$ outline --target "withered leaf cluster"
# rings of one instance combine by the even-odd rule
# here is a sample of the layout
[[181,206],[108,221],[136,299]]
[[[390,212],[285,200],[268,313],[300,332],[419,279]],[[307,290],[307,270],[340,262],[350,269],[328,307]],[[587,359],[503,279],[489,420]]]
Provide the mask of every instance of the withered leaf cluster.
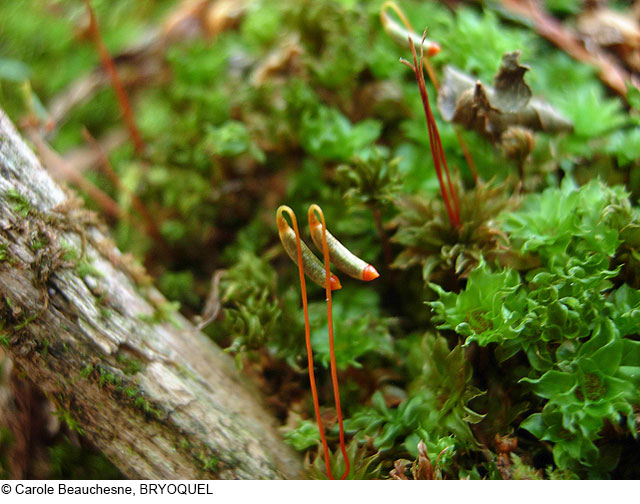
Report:
[[546,102],[533,96],[530,88],[524,80],[524,76],[530,67],[519,64],[520,51],[503,54],[501,65],[494,78],[493,86],[488,86],[451,66],[445,66],[444,77],[438,96],[438,106],[443,118],[448,121],[453,121],[488,138],[494,144],[503,143],[515,136],[521,136],[526,143],[532,132],[541,131],[556,133],[573,130],[573,126],[571,122]]

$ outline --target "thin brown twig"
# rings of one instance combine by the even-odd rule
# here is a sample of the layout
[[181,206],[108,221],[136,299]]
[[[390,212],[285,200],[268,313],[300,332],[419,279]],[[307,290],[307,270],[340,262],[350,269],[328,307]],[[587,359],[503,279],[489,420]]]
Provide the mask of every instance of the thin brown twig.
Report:
[[561,22],[549,15],[540,2],[536,2],[532,0],[501,0],[500,4],[506,11],[519,16],[531,23],[539,34],[563,50],[576,60],[590,64],[599,70],[599,76],[604,83],[624,98],[626,94],[626,83],[631,82],[635,87],[640,88],[639,80],[617,64],[614,58],[595,48],[586,48],[576,33],[564,26]]
[[89,29],[98,50],[103,67],[109,76],[128,130],[137,155],[139,156],[143,153],[145,146],[136,124],[128,98],[117,72],[115,65],[106,46],[102,37],[96,17],[92,7],[90,0],[84,0],[89,16],[90,24]]
[[120,178],[111,165],[106,155],[100,145],[87,129],[84,127],[82,132],[85,139],[96,153],[101,166],[104,172],[114,186],[119,190],[126,193],[131,199],[131,203],[136,212],[143,218],[147,232],[157,243],[164,244],[164,241],[155,222],[147,208],[139,197],[125,186]]
[[201,315],[200,320],[196,328],[197,332],[203,329],[217,318],[222,308],[222,304],[219,293],[220,289],[220,282],[222,278],[226,273],[226,270],[220,269],[221,270],[216,270],[212,276],[210,284],[210,291],[207,297],[206,303]]
[[81,190],[85,191],[92,200],[101,208],[104,213],[116,218],[129,218],[128,214],[109,196],[79,173],[45,142],[40,135],[35,129],[28,129],[26,132],[29,138],[33,143],[44,165],[52,172],[76,184]]

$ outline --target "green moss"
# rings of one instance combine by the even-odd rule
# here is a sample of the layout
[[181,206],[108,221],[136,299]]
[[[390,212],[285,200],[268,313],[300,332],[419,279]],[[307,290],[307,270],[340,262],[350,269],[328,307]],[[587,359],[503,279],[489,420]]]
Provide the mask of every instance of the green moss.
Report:
[[147,401],[142,397],[137,397],[134,402],[134,405],[138,408],[143,409],[146,411],[148,411],[150,407],[148,401]]
[[16,259],[12,256],[9,250],[9,244],[5,243],[0,243],[0,263],[5,262],[6,262],[11,265],[15,264],[16,263]]
[[27,217],[33,212],[33,208],[30,201],[15,188],[10,188],[12,189],[7,190],[4,195],[6,199],[11,205],[12,209],[23,217]]
[[219,462],[217,458],[213,457],[210,458],[204,462],[203,469],[210,472],[215,473],[218,471],[218,466]]
[[217,457],[208,455],[203,452],[200,452],[197,457],[201,464],[202,469],[209,472],[214,473],[218,472],[219,468],[219,461]]
[[32,251],[37,252],[47,246],[49,242],[48,238],[42,233],[38,231],[32,235],[29,245]]
[[[10,347],[10,340],[9,335],[2,329],[4,329],[5,321],[1,319],[0,320],[0,345],[6,348]],[[0,370],[1,372],[1,367]]]
[[90,480],[97,479],[101,480],[108,479],[112,480],[125,478],[120,472],[104,455],[93,450],[83,445],[79,445],[72,443],[69,439],[65,437],[49,448],[49,477],[56,479],[71,479]]
[[142,362],[138,359],[125,356],[127,355],[118,354],[116,359],[122,366],[121,368],[124,373],[128,375],[134,375],[142,370]]
[[39,346],[39,352],[41,356],[45,358],[48,356],[50,343],[48,339],[45,338],[41,343]]
[[156,306],[155,305],[153,314],[139,314],[139,319],[150,324],[156,324],[168,322],[178,329],[183,328],[176,315],[176,314],[180,307],[180,302],[172,302],[166,301]]
[[65,261],[76,262],[79,260],[81,255],[78,249],[72,244],[64,240],[60,240],[60,246],[64,252],[63,258]]
[[9,479],[11,475],[10,468],[9,457],[10,449],[13,443],[13,437],[10,430],[4,426],[0,426],[0,479]]
[[100,370],[99,384],[101,387],[107,384],[116,385],[120,385],[120,378],[116,376],[113,372],[106,371]]
[[74,419],[71,412],[65,409],[57,409],[54,413],[61,421],[65,423],[70,430],[76,432],[81,436],[84,436],[84,430],[76,419]]
[[150,404],[148,400],[141,396],[137,396],[134,402],[134,406],[139,409],[146,413],[146,414],[159,420],[163,420],[165,416],[162,411],[154,407]]
[[136,397],[138,393],[138,389],[132,386],[128,386],[130,387],[125,388],[124,392],[126,396],[130,398],[134,398]]
[[88,379],[92,374],[94,370],[94,368],[93,366],[89,364],[80,372],[80,376],[84,379]]
[[90,261],[86,260],[87,259],[82,259],[77,262],[76,269],[77,274],[81,277],[87,276],[102,277],[105,276],[93,266]]
[[201,299],[195,291],[196,280],[192,271],[166,271],[158,278],[158,286],[162,293],[171,301],[177,301],[192,308],[199,308],[201,303]]
[[27,317],[21,322],[14,326],[14,330],[19,330],[23,329],[29,325],[32,322],[38,318],[41,314],[42,313],[36,313]]

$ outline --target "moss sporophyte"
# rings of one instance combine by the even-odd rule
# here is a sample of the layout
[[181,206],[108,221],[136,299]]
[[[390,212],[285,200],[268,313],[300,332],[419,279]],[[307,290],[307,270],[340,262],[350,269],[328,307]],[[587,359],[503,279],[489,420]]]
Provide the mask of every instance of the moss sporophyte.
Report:
[[[457,228],[461,225],[460,216],[460,208],[458,196],[455,187],[452,182],[441,140],[429,102],[424,75],[422,71],[424,58],[424,40],[426,40],[426,28],[422,37],[423,42],[420,47],[420,58],[418,59],[412,36],[407,37],[411,48],[413,56],[413,65],[403,59],[399,60],[413,70],[416,77],[425,114],[429,136],[431,153],[441,192],[449,220],[452,228]],[[446,186],[443,178],[442,167],[446,177]]]
[[[345,469],[340,479],[346,479],[350,470],[349,458],[346,450],[335,355],[332,312],[332,291],[342,288],[339,279],[330,273],[330,261],[348,275],[361,280],[370,281],[380,277],[375,268],[353,254],[332,235],[328,232],[323,211],[317,204],[312,204],[308,211],[308,219],[312,238],[317,247],[323,251],[324,266],[301,240],[295,215],[292,209],[283,205],[278,208],[276,216],[280,239],[288,255],[298,266],[305,323],[305,337],[308,361],[309,378],[317,423],[323,447],[326,470],[329,478],[334,479],[330,465],[329,450],[320,413],[318,396],[313,365],[313,353],[311,345],[308,305],[306,290],[305,273],[316,283],[325,288],[326,293],[330,364],[335,406],[339,427],[340,448],[345,462]],[[284,218],[285,213],[289,215],[292,223],[292,228]]]
[[[433,143],[431,130],[435,129],[438,144],[440,141],[436,125],[428,103],[426,86],[423,90],[424,80],[421,69],[424,67],[436,91],[440,91],[440,82],[429,60],[423,58],[425,47],[428,56],[432,57],[438,54],[442,48],[439,43],[426,39],[426,29],[421,38],[414,30],[410,22],[400,7],[392,1],[387,1],[382,6],[380,12],[380,20],[383,28],[389,37],[397,43],[404,47],[408,43],[414,55],[414,66],[400,60],[414,70],[417,78],[429,127],[430,141],[433,150]],[[477,185],[479,179],[472,156],[466,143],[458,130],[454,129],[460,147],[473,178]],[[420,76],[415,62],[416,57],[415,44],[420,44],[421,51],[420,62]],[[388,15],[389,10],[394,11],[404,26],[403,28]],[[446,160],[442,150],[442,156],[447,174]],[[438,162],[434,156],[434,161],[438,174]],[[450,190],[452,190],[451,183],[449,179]],[[441,174],[437,175],[441,180]]]

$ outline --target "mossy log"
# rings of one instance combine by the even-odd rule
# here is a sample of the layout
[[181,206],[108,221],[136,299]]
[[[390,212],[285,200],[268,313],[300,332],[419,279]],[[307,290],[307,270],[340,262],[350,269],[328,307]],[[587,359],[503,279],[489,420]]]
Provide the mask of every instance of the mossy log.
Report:
[[208,478],[276,479],[300,477],[302,465],[295,452],[283,443],[271,414],[266,409],[257,390],[238,373],[231,359],[196,329],[165,300],[109,239],[92,213],[82,208],[72,194],[56,184],[21,138],[5,114],[0,109],[0,342],[23,377],[36,384],[57,407],[59,415],[69,426],[91,441],[128,477],[157,479]]

